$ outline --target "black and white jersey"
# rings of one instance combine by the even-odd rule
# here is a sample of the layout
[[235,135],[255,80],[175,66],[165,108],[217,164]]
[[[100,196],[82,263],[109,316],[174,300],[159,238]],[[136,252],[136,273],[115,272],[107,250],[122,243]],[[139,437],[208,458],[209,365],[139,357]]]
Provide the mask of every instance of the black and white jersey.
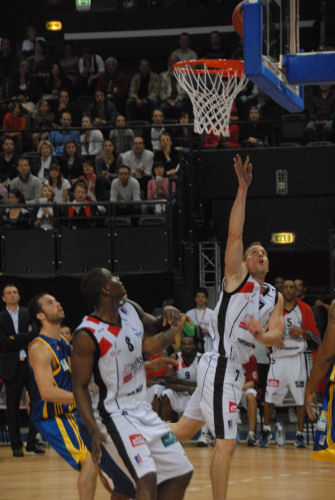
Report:
[[252,317],[259,321],[266,330],[269,319],[277,300],[277,291],[271,284],[264,283],[262,289],[257,281],[248,274],[239,287],[234,291],[229,293],[224,290],[225,286],[225,281],[223,280],[222,290],[213,314],[210,332],[214,340],[214,351],[220,355],[238,363],[242,364],[246,363],[254,352],[255,346],[255,338],[249,331],[247,326],[248,320]]
[[100,415],[109,414],[118,409],[123,410],[137,408],[145,398],[146,382],[144,364],[142,355],[143,325],[134,306],[126,301],[119,309],[120,326],[104,322],[100,318],[93,316],[85,316],[76,331],[85,330],[92,338],[96,346],[96,358],[93,370],[94,380],[99,389],[99,397],[92,398],[92,404],[98,408]]

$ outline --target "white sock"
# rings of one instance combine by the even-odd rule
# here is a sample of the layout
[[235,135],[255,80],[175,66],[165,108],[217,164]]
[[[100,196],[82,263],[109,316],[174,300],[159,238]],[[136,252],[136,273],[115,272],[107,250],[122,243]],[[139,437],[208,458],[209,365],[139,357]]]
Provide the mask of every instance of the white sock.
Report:
[[263,430],[267,430],[267,431],[271,432],[271,426],[269,425],[264,425],[263,428]]

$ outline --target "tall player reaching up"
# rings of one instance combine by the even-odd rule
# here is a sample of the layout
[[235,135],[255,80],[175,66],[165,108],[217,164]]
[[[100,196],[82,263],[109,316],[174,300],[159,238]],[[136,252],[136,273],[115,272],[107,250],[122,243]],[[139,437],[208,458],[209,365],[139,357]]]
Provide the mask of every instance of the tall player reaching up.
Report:
[[230,465],[236,445],[237,421],[237,407],[240,401],[245,377],[242,365],[248,361],[255,348],[255,338],[266,346],[278,345],[282,343],[284,327],[283,312],[283,299],[273,286],[264,282],[269,266],[267,253],[260,243],[252,243],[244,253],[242,240],[247,193],[252,177],[252,167],[248,156],[243,164],[240,155],[234,157],[234,166],[238,180],[238,189],[230,216],[225,258],[225,276],[221,293],[213,314],[211,333],[214,339],[213,353],[204,353],[198,366],[197,387],[179,423],[170,425],[177,437],[182,440],[189,439],[206,422],[216,439],[216,446],[211,466],[211,477],[214,500],[224,500],[226,497]]

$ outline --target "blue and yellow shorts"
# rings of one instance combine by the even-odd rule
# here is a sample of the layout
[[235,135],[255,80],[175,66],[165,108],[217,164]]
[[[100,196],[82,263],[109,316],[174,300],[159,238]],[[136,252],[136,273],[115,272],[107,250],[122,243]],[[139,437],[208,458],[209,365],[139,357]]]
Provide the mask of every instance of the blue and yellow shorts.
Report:
[[335,383],[330,383],[327,388],[324,398],[322,409],[318,419],[316,428],[314,450],[312,454],[312,459],[318,460],[335,461],[335,400],[334,396],[335,390]]
[[35,426],[44,438],[55,450],[58,454],[68,462],[71,466],[77,470],[81,470],[81,465],[85,459],[90,454],[81,436],[79,429],[79,425],[84,425],[77,411],[35,422],[34,421]]

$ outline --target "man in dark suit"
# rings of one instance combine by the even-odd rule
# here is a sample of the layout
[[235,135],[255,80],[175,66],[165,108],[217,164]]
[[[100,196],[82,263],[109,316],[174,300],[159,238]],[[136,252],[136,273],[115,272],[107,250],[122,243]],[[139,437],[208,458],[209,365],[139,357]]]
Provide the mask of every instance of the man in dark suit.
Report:
[[[29,315],[27,309],[19,306],[20,296],[16,286],[11,284],[4,286],[2,294],[2,299],[6,306],[4,311],[0,312],[0,377],[4,380],[6,391],[7,420],[13,456],[18,457],[23,457],[21,436],[20,435],[20,410],[19,408],[21,395],[24,387],[29,391],[31,382],[31,378],[29,374],[26,350],[29,342],[32,338],[32,334],[28,332],[29,322]],[[41,454],[45,452],[39,447],[36,437],[37,432],[33,423],[29,421],[29,427],[26,450]]]

